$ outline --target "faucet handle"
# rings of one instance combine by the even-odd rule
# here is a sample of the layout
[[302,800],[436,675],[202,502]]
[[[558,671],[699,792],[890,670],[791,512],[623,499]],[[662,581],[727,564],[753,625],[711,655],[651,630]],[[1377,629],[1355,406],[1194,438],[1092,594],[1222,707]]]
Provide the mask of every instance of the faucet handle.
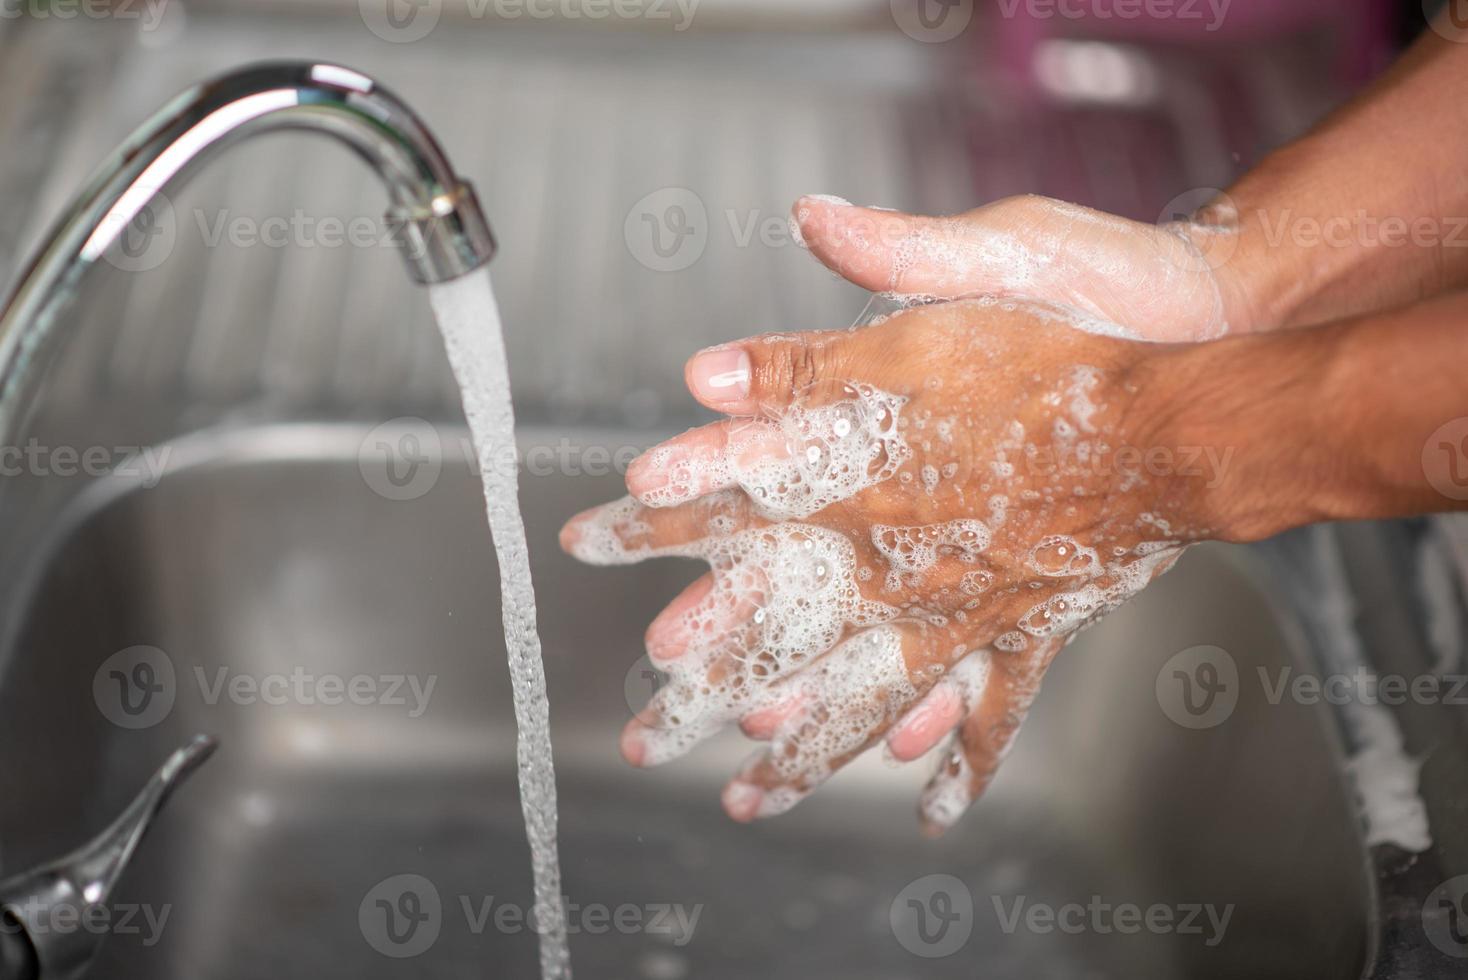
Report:
[[173,753],[116,821],[92,841],[57,861],[0,882],[0,980],[74,980],[84,975],[105,936],[83,929],[61,931],[47,926],[47,919],[60,907],[71,907],[76,921],[86,921],[87,910],[106,901],[149,827],[178,784],[212,756],[219,742],[201,734]]

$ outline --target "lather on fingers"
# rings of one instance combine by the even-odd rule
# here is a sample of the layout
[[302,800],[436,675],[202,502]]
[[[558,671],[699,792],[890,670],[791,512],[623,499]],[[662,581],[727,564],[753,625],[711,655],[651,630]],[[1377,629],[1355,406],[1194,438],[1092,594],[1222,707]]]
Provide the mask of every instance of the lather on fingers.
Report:
[[736,820],[772,815],[792,806],[852,759],[881,742],[896,762],[916,759],[956,729],[955,754],[923,799],[928,829],[947,827],[990,781],[1062,637],[1117,605],[1165,568],[1194,531],[1191,484],[1112,470],[1107,452],[1138,437],[1125,423],[1159,415],[1131,409],[1143,390],[1134,368],[1155,347],[1075,330],[1067,311],[1052,304],[980,299],[921,307],[859,331],[770,335],[695,354],[687,369],[690,388],[703,403],[736,416],[673,439],[631,468],[630,498],[575,519],[565,541],[577,556],[609,564],[675,554],[708,561],[712,574],[673,602],[648,633],[649,650],[670,681],[623,734],[623,754],[640,766],[665,762],[730,724],[768,743],[726,788],[723,805]]
[[947,832],[970,806],[986,791],[1012,745],[1039,690],[1042,677],[1068,638],[1051,640],[1023,653],[990,655],[982,685],[968,684],[967,713],[922,795],[919,808],[924,832],[935,837]]

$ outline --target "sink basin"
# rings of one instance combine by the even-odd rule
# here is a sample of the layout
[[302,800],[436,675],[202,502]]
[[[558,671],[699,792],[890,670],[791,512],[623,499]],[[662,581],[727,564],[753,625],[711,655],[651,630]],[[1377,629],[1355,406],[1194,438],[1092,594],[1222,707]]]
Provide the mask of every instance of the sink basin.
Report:
[[[367,427],[301,424],[237,430],[176,445],[169,474],[154,488],[113,491],[105,480],[78,497],[22,582],[0,659],[0,873],[17,871],[67,851],[107,823],[165,755],[197,731],[219,735],[223,747],[162,816],[121,885],[116,908],[135,910],[131,932],[118,919],[93,975],[119,980],[535,976],[536,940],[516,912],[530,905],[529,867],[515,782],[514,739],[493,558],[476,479],[460,453],[446,452],[438,476],[405,492],[375,492]],[[716,978],[1339,978],[1358,975],[1368,956],[1369,870],[1330,733],[1317,708],[1271,704],[1250,684],[1227,723],[1199,730],[1174,724],[1159,704],[1157,674],[1178,651],[1205,643],[1229,650],[1242,674],[1293,662],[1289,631],[1241,552],[1201,547],[1135,602],[1080,638],[1058,663],[1017,748],[988,797],[941,843],[919,838],[913,806],[929,764],[897,768],[865,758],[790,815],[746,828],[721,816],[717,788],[748,747],[733,734],[660,771],[636,772],[618,760],[615,735],[652,682],[637,666],[644,624],[697,570],[675,560],[616,570],[581,567],[559,553],[554,536],[566,514],[619,493],[618,476],[524,475],[522,487],[546,654],[561,801],[561,847],[580,977]],[[1221,939],[1201,913],[1189,929],[1113,930],[1106,913],[1072,913],[1067,929],[1015,911],[1103,904],[1171,908],[1179,925],[1196,903],[1230,915]],[[934,874],[954,876],[937,911],[970,908],[957,950],[916,943],[892,922],[898,895],[930,901]],[[163,706],[119,716],[112,670],[150,658]],[[526,431],[526,444],[619,447],[648,441],[648,433]],[[384,940],[392,915],[419,910],[423,932],[414,949]],[[347,690],[313,685],[331,676],[358,685],[359,703],[327,703]],[[464,446],[462,432],[441,426],[443,446]],[[280,677],[307,679],[283,697]]]

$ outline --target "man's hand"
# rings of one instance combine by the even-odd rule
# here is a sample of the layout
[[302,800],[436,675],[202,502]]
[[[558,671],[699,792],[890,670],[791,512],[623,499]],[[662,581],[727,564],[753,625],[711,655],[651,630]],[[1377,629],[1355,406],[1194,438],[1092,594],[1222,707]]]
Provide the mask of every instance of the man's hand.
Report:
[[838,274],[874,292],[940,299],[995,295],[1036,299],[1072,308],[1087,322],[1079,326],[1156,341],[1197,341],[1258,329],[1233,277],[1236,231],[1195,223],[1148,225],[1040,196],[1012,197],[953,217],[922,217],[848,205],[827,197],[802,197],[792,210],[792,222],[813,255]]
[[563,531],[563,546],[582,560],[611,565],[671,554],[703,558],[712,568],[660,614],[647,633],[648,654],[671,681],[623,733],[623,755],[638,766],[665,763],[732,722],[770,747],[750,760],[724,791],[725,810],[739,821],[783,812],[853,758],[881,740],[898,760],[915,760],[952,732],[953,747],[923,798],[924,825],[935,833],[950,826],[992,779],[1054,655],[1072,632],[1113,608],[1170,565],[1184,544],[1208,530],[1196,480],[1150,466],[1158,437],[1148,420],[1165,415],[1138,366],[1166,348],[1072,329],[1070,312],[1044,304],[986,298],[923,306],[862,330],[759,337],[702,352],[688,363],[688,385],[699,402],[732,417],[683,435],[641,457],[628,471],[629,498],[577,516]]

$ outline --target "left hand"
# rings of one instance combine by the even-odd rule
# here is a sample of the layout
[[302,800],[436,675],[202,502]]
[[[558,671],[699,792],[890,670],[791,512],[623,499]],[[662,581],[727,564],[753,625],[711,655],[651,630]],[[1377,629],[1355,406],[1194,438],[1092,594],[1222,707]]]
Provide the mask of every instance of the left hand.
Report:
[[668,762],[734,720],[752,738],[770,741],[724,789],[724,808],[737,821],[784,812],[858,754],[882,740],[897,760],[915,760],[952,732],[953,746],[923,797],[922,818],[930,833],[945,830],[987,786],[1025,715],[1043,674],[1070,633],[1107,612],[1170,566],[1184,544],[1208,533],[1201,481],[1141,461],[1167,440],[1152,425],[1197,379],[1162,377],[1151,367],[1170,347],[1073,330],[1066,310],[1037,303],[985,299],[918,307],[861,330],[762,336],[699,353],[686,368],[689,388],[700,403],[732,417],[686,433],[648,452],[628,469],[629,498],[577,515],[562,532],[562,545],[574,556],[599,564],[630,563],[661,555],[699,556],[713,568],[670,604],[647,631],[648,655],[671,680],[623,732],[622,753],[636,766]]
[[1198,341],[1272,328],[1256,309],[1260,298],[1251,295],[1244,274],[1247,263],[1232,260],[1239,245],[1225,207],[1221,215],[1207,209],[1198,221],[1151,225],[1037,195],[1005,198],[958,215],[933,217],[860,207],[817,197],[800,198],[790,218],[811,255],[849,281],[875,292],[947,300],[983,296],[1026,298],[1064,306],[1090,318],[1089,327],[1117,330],[1137,339],[1164,341]]

